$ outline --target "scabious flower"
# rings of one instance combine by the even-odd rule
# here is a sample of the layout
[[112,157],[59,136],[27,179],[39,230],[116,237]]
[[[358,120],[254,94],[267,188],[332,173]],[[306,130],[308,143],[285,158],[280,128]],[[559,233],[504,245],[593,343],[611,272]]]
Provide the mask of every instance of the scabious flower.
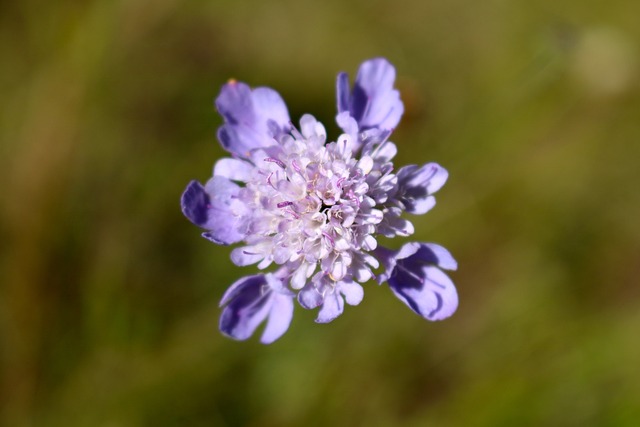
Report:
[[204,186],[193,180],[182,195],[182,212],[195,224],[205,229],[203,236],[214,243],[225,245],[240,243],[231,253],[231,261],[240,267],[255,264],[261,271],[276,264],[274,272],[248,276],[233,284],[222,298],[221,332],[235,339],[248,339],[262,322],[267,322],[261,341],[266,344],[275,341],[286,331],[292,318],[294,297],[305,309],[319,308],[316,322],[329,323],[343,312],[344,304],[357,305],[363,298],[362,284],[375,277],[374,272],[382,262],[384,270],[377,278],[381,284],[386,282],[395,295],[416,313],[429,320],[441,320],[454,313],[458,302],[455,286],[441,269],[456,269],[456,262],[446,249],[431,243],[407,243],[398,252],[378,245],[377,237],[409,236],[415,231],[411,222],[402,216],[404,212],[416,215],[424,214],[435,205],[434,195],[444,184],[448,175],[445,169],[434,163],[406,166],[395,172],[392,160],[398,148],[388,139],[403,114],[404,108],[398,91],[394,89],[395,69],[387,60],[379,58],[363,62],[351,89],[347,73],[339,73],[337,81],[337,122],[343,133],[329,143],[324,126],[311,115],[303,115],[297,129],[291,122],[286,105],[276,91],[263,87],[252,89],[244,83],[231,81],[224,86],[215,103],[225,122],[218,131],[218,139],[231,156],[217,161],[212,176]]

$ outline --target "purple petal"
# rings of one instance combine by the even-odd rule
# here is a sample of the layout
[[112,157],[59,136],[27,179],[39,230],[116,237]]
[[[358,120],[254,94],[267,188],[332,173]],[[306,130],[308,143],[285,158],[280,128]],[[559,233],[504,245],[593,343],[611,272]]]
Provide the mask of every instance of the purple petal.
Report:
[[240,280],[232,285],[223,297],[222,301],[227,304],[221,315],[219,325],[221,332],[230,337],[239,340],[244,340],[249,338],[255,330],[266,318],[272,305],[272,291],[265,287],[265,283],[264,276],[260,275],[258,276],[251,276]]
[[318,323],[328,323],[338,317],[343,312],[344,306],[344,301],[342,297],[336,292],[332,292],[325,296],[323,305],[322,306],[315,321]]
[[419,248],[415,255],[424,261],[423,262],[436,265],[440,268],[448,270],[457,270],[457,262],[446,248],[434,243],[421,243]]
[[380,145],[375,151],[373,155],[375,160],[379,163],[384,163],[388,162],[394,158],[397,153],[397,148],[394,143],[387,140]]
[[423,243],[411,242],[402,246],[397,252],[381,246],[377,247],[373,252],[383,265],[386,270],[377,276],[379,283],[383,283],[388,280],[391,276],[399,274],[393,270],[395,270],[398,264],[406,267],[408,265],[434,265],[442,269],[453,270],[457,270],[457,263],[449,251],[440,245],[433,243]]
[[436,205],[436,198],[432,196],[428,196],[423,198],[418,198],[412,201],[411,204],[406,203],[405,206],[407,206],[407,212],[418,215],[426,213],[432,209]]
[[250,123],[254,121],[253,104],[250,87],[246,84],[234,81],[231,81],[223,86],[220,93],[215,101],[216,107],[227,123],[234,125],[245,123]]
[[323,303],[324,299],[322,294],[318,291],[312,282],[310,282],[301,289],[298,293],[297,299],[301,306],[306,309],[311,309],[315,308],[319,306]]
[[406,243],[399,251],[392,251],[383,247],[379,247],[373,252],[385,267],[385,271],[379,275],[379,283],[387,281],[394,294],[414,311],[429,320],[442,320],[455,312],[458,304],[457,292],[454,285],[447,275],[439,269],[457,269],[457,262],[444,247],[431,243]]
[[283,294],[292,297],[296,295],[288,288],[283,280],[288,274],[288,269],[283,268],[273,273],[269,273],[265,274],[265,278],[269,287],[278,294]]
[[235,183],[224,177],[220,176],[214,176],[209,179],[205,185],[205,191],[209,194],[212,204],[221,209],[225,207],[229,207],[233,205],[238,193],[240,187]]
[[413,225],[410,221],[400,217],[401,211],[396,208],[397,212],[391,209],[385,212],[382,222],[378,226],[378,232],[386,237],[392,238],[396,236],[408,236],[414,233],[415,230]]
[[394,273],[398,261],[407,258],[416,253],[421,248],[419,243],[412,242],[403,245],[399,251],[394,251],[382,246],[378,246],[373,252],[384,268],[384,271],[378,275],[377,280],[379,284],[386,282]]
[[419,251],[421,244],[419,243],[414,242],[410,242],[402,246],[395,256],[396,259],[399,260],[405,259],[410,257],[417,253]]
[[267,320],[267,324],[261,338],[261,342],[265,344],[272,343],[286,332],[292,319],[293,309],[292,293],[282,286],[281,281],[271,274],[250,276],[243,278],[231,285],[222,298],[220,305],[224,307],[220,320],[220,329],[226,335],[234,339],[243,340],[249,338],[263,321]]
[[342,72],[338,74],[336,86],[337,88],[337,101],[338,113],[342,113],[349,110],[349,102],[350,96],[349,89],[349,78],[347,73]]
[[456,311],[458,304],[458,296],[454,285],[447,275],[436,267],[424,266],[419,271],[413,270],[411,275],[405,275],[404,280],[393,278],[389,280],[390,287],[395,295],[415,312],[426,319],[434,321],[442,320],[450,316]]
[[320,139],[323,144],[326,138],[326,131],[323,125],[318,121],[312,115],[308,114],[304,114],[300,120],[300,130],[303,136],[309,139],[315,137],[321,138]]
[[401,184],[409,188],[416,187],[425,187],[430,195],[438,191],[445,183],[448,177],[448,171],[436,163],[428,163],[420,167],[413,165],[409,165],[402,168],[398,171],[398,179]]
[[340,292],[345,297],[345,301],[350,305],[358,305],[362,300],[364,295],[364,291],[361,285],[355,282],[339,282],[337,285]]
[[[357,139],[358,129],[358,125],[354,118],[350,115],[349,111],[340,113],[336,117],[336,121],[338,125],[344,132],[352,137],[352,138]],[[358,143],[360,141],[354,141]]]
[[420,167],[413,165],[405,166],[398,171],[398,191],[396,196],[404,205],[407,212],[414,214],[423,214],[430,210],[435,204],[435,198],[431,196],[442,187],[446,181],[448,176],[448,172],[436,163],[430,163]]
[[266,326],[260,341],[264,344],[270,344],[282,336],[288,329],[293,316],[294,306],[292,296],[275,293],[273,297],[273,301],[268,316]]
[[208,212],[210,201],[208,194],[205,191],[203,186],[199,182],[194,180],[189,183],[182,195],[181,200],[182,213],[193,223],[201,227],[204,227],[209,219]]
[[238,266],[245,266],[254,264],[264,259],[264,254],[254,253],[249,250],[252,248],[244,247],[240,247],[232,250],[230,257],[233,263]]
[[182,211],[187,218],[195,224],[210,231],[203,234],[204,237],[218,244],[229,244],[237,242],[243,239],[245,235],[244,216],[247,208],[235,198],[239,187],[225,178],[219,177],[214,177],[207,182],[206,188],[202,186],[198,181],[193,181],[188,185],[181,198]]
[[233,181],[248,182],[251,178],[254,167],[251,163],[238,159],[230,158],[222,158],[216,162],[213,175],[216,176],[221,176]]
[[225,120],[225,124],[218,130],[218,138],[226,150],[241,157],[248,158],[251,150],[276,144],[275,138],[279,133],[288,131],[290,120],[286,106],[279,94],[270,88],[257,88],[252,90],[246,84],[233,81],[224,85],[215,103],[218,110]]
[[281,129],[290,127],[290,120],[289,114],[286,105],[280,95],[273,89],[265,87],[258,87],[253,90],[252,95],[255,114],[259,120],[260,116],[265,119],[265,123],[272,121]]
[[241,278],[232,284],[226,291],[220,301],[219,306],[221,307],[229,303],[233,299],[237,297],[245,291],[259,285],[267,284],[263,275],[254,275]]
[[229,244],[237,242],[243,239],[245,234],[243,223],[244,208],[235,198],[235,194],[238,190],[238,186],[223,178],[213,177],[204,188],[198,181],[192,181],[185,190],[181,199],[182,212],[192,223],[210,231],[202,235],[207,239],[219,244]]
[[361,129],[373,128],[388,129],[395,129],[404,111],[404,107],[398,91],[393,89],[396,74],[395,69],[386,59],[376,58],[365,62],[360,66],[350,100],[350,113],[357,121]]

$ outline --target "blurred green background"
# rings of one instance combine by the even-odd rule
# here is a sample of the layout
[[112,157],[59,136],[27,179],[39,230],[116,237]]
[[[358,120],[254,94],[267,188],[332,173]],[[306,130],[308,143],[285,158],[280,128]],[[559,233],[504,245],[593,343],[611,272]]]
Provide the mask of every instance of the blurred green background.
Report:
[[[398,1],[205,1],[147,0],[39,1],[0,2],[0,215],[0,423],[7,426],[309,426],[348,425],[385,426],[640,426],[640,56],[640,3],[634,0],[582,1],[428,0]],[[284,96],[294,120],[311,111],[336,138],[334,85],[337,71],[355,72],[360,61],[382,55],[395,64],[406,113],[392,139],[400,147],[396,165],[437,161],[450,171],[450,180],[439,194],[436,210],[415,219],[415,241],[434,241],[448,247],[459,261],[459,271],[452,274],[461,299],[457,314],[445,322],[429,323],[414,315],[385,288],[370,283],[364,301],[327,326],[313,323],[315,314],[297,307],[290,331],[272,346],[227,340],[217,332],[218,301],[228,284],[255,270],[232,267],[228,249],[206,242],[180,212],[179,196],[190,179],[207,180],[214,162],[224,154],[214,136],[221,121],[211,103],[228,78],[274,87]]]

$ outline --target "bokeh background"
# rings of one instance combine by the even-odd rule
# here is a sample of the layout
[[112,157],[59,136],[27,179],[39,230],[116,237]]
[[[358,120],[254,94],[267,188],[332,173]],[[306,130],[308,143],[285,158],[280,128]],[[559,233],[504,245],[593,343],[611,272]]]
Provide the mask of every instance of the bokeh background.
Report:
[[[307,426],[350,425],[383,426],[640,426],[640,100],[640,3],[634,0],[580,1],[429,0],[397,1],[295,1],[59,0],[51,2],[31,0],[0,3],[0,423],[7,426]],[[440,192],[435,210],[415,220],[415,240],[439,242],[451,250],[461,266],[453,275],[462,302],[455,316],[441,323],[428,323],[411,312],[384,287],[368,284],[364,301],[327,326],[314,324],[314,314],[297,307],[290,331],[272,346],[228,340],[217,332],[218,302],[227,285],[254,270],[232,267],[228,249],[206,242],[179,211],[179,196],[190,179],[206,180],[216,159],[224,155],[214,136],[221,121],[211,103],[229,77],[277,89],[287,101],[292,118],[311,111],[336,138],[334,78],[342,70],[355,74],[360,61],[383,55],[395,63],[406,113],[392,139],[400,146],[396,165],[437,161],[450,171],[450,180]]]

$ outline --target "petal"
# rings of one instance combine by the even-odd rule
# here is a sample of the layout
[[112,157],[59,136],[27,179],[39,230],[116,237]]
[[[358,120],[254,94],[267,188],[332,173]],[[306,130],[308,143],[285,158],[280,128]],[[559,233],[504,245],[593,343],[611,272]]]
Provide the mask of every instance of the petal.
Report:
[[378,246],[373,252],[376,258],[384,267],[384,271],[377,276],[376,280],[381,284],[387,281],[396,265],[397,264],[396,255],[397,252],[387,248],[383,246]]
[[214,176],[206,183],[205,190],[209,197],[208,214],[207,222],[201,226],[209,231],[206,237],[213,241],[217,241],[226,244],[236,243],[242,240],[246,234],[246,216],[249,210],[237,197],[239,186],[226,178],[219,176]]
[[398,173],[398,190],[397,197],[404,205],[407,212],[414,214],[423,214],[430,210],[435,204],[435,200],[431,195],[440,189],[446,181],[448,176],[448,172],[436,163],[430,163],[418,168],[416,165],[411,165],[401,168]]
[[315,321],[318,323],[328,323],[338,317],[343,312],[344,304],[343,298],[335,291],[325,296],[324,302],[321,308]]
[[406,208],[407,212],[412,214],[419,215],[424,214],[431,210],[435,206],[436,202],[436,198],[432,196],[428,196],[423,198],[418,198],[414,200],[410,203],[405,203]]
[[260,324],[264,321],[270,310],[273,303],[273,292],[264,287],[264,276],[253,276],[245,279],[241,279],[240,284],[237,281],[225,294],[222,300],[228,303],[223,310],[220,319],[219,326],[222,333],[234,339],[241,340],[248,339]]
[[194,180],[189,183],[182,195],[181,200],[182,213],[193,223],[201,227],[204,227],[208,220],[208,207],[210,200],[202,185],[197,181]]
[[259,253],[255,253],[251,252],[251,247],[240,247],[233,249],[230,256],[233,263],[238,266],[245,266],[249,265],[254,264],[264,259],[264,255]]
[[395,78],[395,69],[385,58],[377,58],[364,62],[359,68],[352,94],[350,109],[352,115],[356,120],[361,128],[371,128],[392,129],[396,127],[404,111],[404,106],[400,99],[399,92],[393,89]]
[[209,179],[205,185],[205,191],[209,194],[212,204],[221,209],[226,206],[231,206],[231,205],[236,197],[240,187],[238,185],[227,178],[220,176],[214,176]]
[[251,150],[276,144],[274,138],[280,133],[288,131],[290,120],[286,106],[278,93],[269,88],[257,88],[252,90],[246,84],[233,81],[224,85],[215,103],[216,107],[225,120],[225,124],[218,129],[218,137],[223,147],[230,152],[239,156],[249,158]]
[[330,276],[333,280],[338,281],[345,277],[348,271],[348,266],[346,262],[341,259],[338,259],[331,264],[330,271]]
[[384,247],[378,247],[373,252],[377,258],[381,261],[384,267],[385,271],[378,275],[377,280],[381,284],[388,280],[391,276],[402,277],[409,281],[413,280],[411,275],[406,276],[406,273],[394,271],[399,263],[405,270],[419,270],[425,265],[435,265],[441,268],[449,270],[457,270],[457,263],[449,251],[440,245],[433,243],[423,243],[411,242],[404,245],[396,252]]
[[408,258],[412,256],[418,252],[420,248],[420,243],[412,242],[403,245],[397,253],[395,257],[398,260],[400,260]]
[[181,198],[182,212],[192,223],[208,230],[210,230],[202,235],[209,240],[218,244],[229,244],[237,242],[243,239],[245,234],[242,225],[243,208],[234,198],[237,186],[224,178],[213,182],[209,181],[204,188],[199,182],[193,181],[188,185]]
[[274,273],[269,273],[265,274],[265,279],[268,285],[272,290],[278,294],[283,294],[292,297],[295,295],[292,291],[288,289],[283,280],[283,278],[287,276],[288,272],[284,267]]
[[268,146],[276,143],[272,136],[266,131],[259,131],[244,125],[223,125],[218,130],[217,136],[223,148],[234,155],[244,158],[249,158],[252,150],[259,148]]
[[219,306],[221,307],[229,303],[233,299],[237,297],[245,291],[251,288],[257,287],[266,284],[266,281],[264,275],[254,275],[241,278],[232,284],[226,291],[220,301]]
[[425,187],[429,195],[438,191],[445,183],[448,177],[448,172],[443,167],[436,163],[428,163],[419,168],[417,165],[409,165],[402,168],[398,171],[398,179],[401,186],[410,189],[416,187]]
[[219,329],[224,335],[237,340],[245,340],[251,337],[257,328],[265,319],[269,311],[269,301],[265,299],[264,303],[258,304],[254,307],[248,307],[244,309],[230,305],[224,308],[219,321]]
[[377,163],[384,163],[388,162],[394,158],[397,153],[397,146],[392,142],[386,140],[382,144],[378,146],[372,155]]
[[417,281],[410,283],[404,282],[403,284],[394,278],[389,281],[390,287],[395,295],[415,312],[426,319],[434,321],[438,320],[442,320],[450,316],[456,311],[458,304],[458,296],[454,285],[447,275],[436,267],[426,266],[418,273],[422,278],[420,284],[416,285]]
[[286,105],[280,95],[273,89],[265,87],[258,87],[253,90],[252,95],[254,110],[257,122],[267,124],[268,121],[273,121],[280,129],[284,129],[290,127],[290,117]]
[[[356,145],[355,143],[360,144],[357,140],[358,129],[358,125],[356,121],[350,114],[348,111],[339,113],[336,117],[336,121],[339,127],[347,134],[353,139],[350,141],[351,145]],[[352,151],[356,147],[351,147]]]
[[216,107],[227,123],[231,125],[243,125],[263,129],[267,129],[267,122],[271,120],[281,127],[288,127],[290,121],[288,111],[286,105],[278,93],[271,88],[261,87],[251,90],[249,86],[240,82],[231,81],[223,86],[219,95],[215,102]]
[[216,108],[228,124],[235,125],[245,123],[250,123],[254,121],[254,112],[250,87],[242,82],[231,81],[223,86],[220,93],[215,101]]
[[377,241],[374,236],[370,235],[368,235],[363,239],[363,243],[362,248],[367,251],[371,251],[375,249],[377,246]]
[[293,289],[302,289],[307,283],[308,278],[313,272],[316,268],[314,264],[304,262],[292,273],[290,284]]
[[427,183],[429,193],[432,194],[438,191],[446,182],[448,178],[448,171],[439,165],[435,163],[430,163],[424,166],[425,169],[429,169],[431,175],[428,184]]
[[239,340],[243,340],[249,338],[260,324],[267,318],[267,324],[261,338],[261,342],[268,344],[276,340],[287,330],[292,318],[293,310],[293,294],[283,286],[282,281],[272,274],[250,276],[240,279],[230,286],[223,296],[220,305],[224,307],[220,320],[220,329],[226,335]]
[[337,105],[338,113],[342,113],[349,110],[349,101],[350,97],[349,88],[349,78],[347,73],[342,72],[338,74],[336,86],[337,92]]
[[338,282],[338,288],[341,294],[345,296],[345,301],[350,305],[357,305],[363,300],[364,292],[363,287],[359,284],[355,282]]
[[300,120],[300,129],[303,136],[308,139],[315,137],[317,137],[323,144],[326,139],[326,131],[323,125],[318,121],[312,115],[308,114],[304,114]]
[[312,282],[304,286],[298,293],[297,299],[299,303],[303,308],[308,309],[312,309],[317,307],[323,304],[324,298],[322,294],[318,291]]
[[396,236],[408,236],[414,233],[415,230],[413,224],[409,221],[390,211],[384,213],[383,221],[378,226],[378,232],[386,237],[392,238]]
[[268,316],[266,326],[260,340],[263,344],[270,344],[282,336],[287,330],[291,322],[293,316],[294,306],[293,301],[291,296],[282,294],[274,293],[273,300]]
[[434,243],[421,243],[419,249],[416,254],[423,262],[434,264],[443,269],[452,270],[457,270],[457,262],[446,248]]
[[248,182],[251,178],[254,167],[251,163],[238,159],[230,158],[222,158],[216,162],[213,174],[215,176],[221,176],[233,181]]

